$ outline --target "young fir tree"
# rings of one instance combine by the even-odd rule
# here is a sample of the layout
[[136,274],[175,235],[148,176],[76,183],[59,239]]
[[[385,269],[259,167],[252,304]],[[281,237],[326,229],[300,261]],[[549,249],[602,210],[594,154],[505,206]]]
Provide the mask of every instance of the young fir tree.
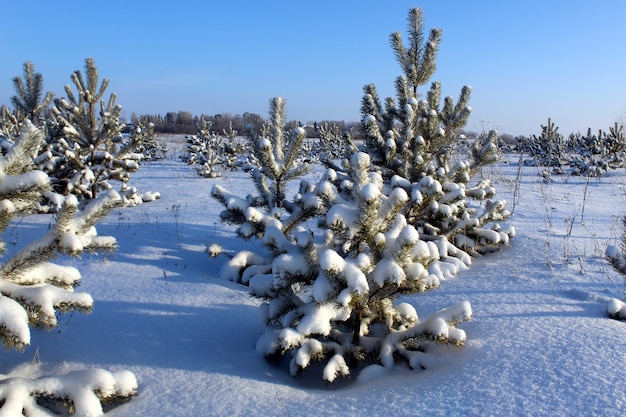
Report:
[[[5,348],[21,350],[30,343],[30,327],[50,329],[57,325],[57,314],[72,310],[86,312],[91,311],[93,300],[89,294],[73,292],[82,277],[76,268],[58,265],[49,261],[60,255],[76,256],[84,252],[111,252],[117,247],[114,237],[97,236],[95,226],[111,209],[119,204],[120,198],[115,192],[110,191],[91,201],[82,210],[78,210],[78,200],[72,196],[66,199],[57,216],[55,223],[44,236],[30,243],[2,263],[0,267],[0,338]],[[69,377],[50,378],[38,380],[15,378],[5,379],[0,382],[0,415],[52,415],[41,403],[46,399],[73,405],[77,413],[96,415],[102,414],[101,402],[134,395],[137,387],[134,375],[128,373],[114,375],[102,370],[94,370],[85,373],[81,384],[85,384],[85,394],[79,398],[71,398],[74,392],[66,389],[77,382]],[[43,194],[50,186],[49,178],[44,172],[36,170],[32,160],[44,142],[44,134],[27,119],[24,129],[12,148],[0,161],[0,232],[5,231],[13,218],[34,213]],[[0,241],[0,250],[6,254],[6,245]]]
[[77,91],[73,92],[69,85],[65,86],[66,98],[56,99],[54,108],[55,120],[48,120],[48,150],[40,157],[40,163],[54,180],[53,187],[60,194],[74,194],[80,199],[94,199],[100,192],[113,188],[108,181],[114,180],[124,183],[129,181],[131,173],[139,169],[140,154],[133,152],[143,140],[143,134],[132,135],[128,142],[123,143],[121,132],[124,126],[119,120],[122,107],[116,103],[116,95],[112,92],[107,103],[102,99],[110,81],[104,78],[99,86],[98,72],[94,59],[88,58],[85,61],[85,74],[75,70],[71,78]]
[[47,92],[44,97],[43,88],[43,78],[41,74],[35,72],[34,64],[31,62],[26,62],[23,66],[23,78],[16,76],[12,80],[16,95],[11,97],[11,103],[13,104],[16,114],[20,115],[36,124],[40,122],[40,113],[50,105],[55,93]]

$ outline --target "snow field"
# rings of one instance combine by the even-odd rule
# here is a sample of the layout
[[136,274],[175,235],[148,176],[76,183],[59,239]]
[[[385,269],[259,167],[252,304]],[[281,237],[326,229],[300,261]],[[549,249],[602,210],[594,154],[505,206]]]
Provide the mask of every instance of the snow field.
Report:
[[[611,298],[623,299],[624,283],[604,258],[605,247],[620,239],[626,175],[621,169],[598,179],[553,176],[555,183],[541,184],[536,168],[524,167],[518,172],[515,155],[508,162],[487,168],[484,175],[494,181],[499,197],[507,200],[513,216],[505,225],[514,225],[518,232],[505,250],[472,260],[472,265],[431,292],[400,298],[423,317],[462,301],[470,301],[474,319],[459,326],[467,335],[465,346],[428,359],[426,370],[412,371],[398,365],[391,370],[369,367],[355,380],[332,389],[318,382],[315,370],[294,380],[286,369],[267,363],[254,348],[264,329],[259,303],[248,295],[246,287],[217,278],[227,255],[209,258],[205,252],[207,244],[220,243],[224,253],[234,254],[243,249],[261,252],[260,243],[236,240],[233,227],[218,222],[221,206],[208,195],[213,184],[220,184],[241,197],[253,189],[247,174],[235,170],[214,181],[197,177],[191,168],[175,160],[147,163],[132,177],[131,184],[143,191],[160,191],[162,199],[132,208],[116,209],[97,227],[99,235],[117,237],[120,250],[109,256],[88,255],[64,262],[81,270],[83,284],[78,289],[94,297],[93,314],[60,315],[58,327],[49,332],[33,330],[30,345],[24,352],[3,352],[3,372],[9,376],[39,377],[96,367],[114,372],[126,369],[136,374],[140,394],[128,403],[111,410],[107,416],[146,415],[157,416],[307,416],[311,415],[372,416],[598,415],[621,416],[626,410],[626,324],[606,318],[606,305]],[[49,216],[28,217],[4,236],[10,252],[48,227]]]

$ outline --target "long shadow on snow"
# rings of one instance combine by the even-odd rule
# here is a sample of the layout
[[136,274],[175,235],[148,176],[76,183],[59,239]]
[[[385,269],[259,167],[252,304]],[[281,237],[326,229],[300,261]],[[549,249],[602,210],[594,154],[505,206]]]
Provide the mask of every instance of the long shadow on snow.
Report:
[[38,352],[43,361],[70,361],[108,367],[112,366],[127,367],[138,366],[217,373],[258,380],[275,380],[274,373],[281,379],[285,379],[255,349],[256,341],[263,331],[263,325],[258,307],[241,304],[214,304],[204,307],[197,307],[152,303],[136,303],[109,301],[97,301],[92,315],[76,315],[67,323],[63,323],[52,332],[33,332],[33,345],[21,354],[22,359],[32,357]]
[[[250,250],[261,253],[266,251],[257,240],[243,241],[235,236],[233,231],[215,225],[193,224],[178,225],[173,222],[157,224],[145,225],[138,223],[131,223],[120,227],[109,224],[98,228],[99,235],[111,235],[117,239],[119,248],[114,254],[110,255],[107,259],[133,265],[147,265],[161,270],[174,281],[187,282],[197,282],[199,277],[217,277],[221,267],[228,259],[226,255],[221,255],[214,259],[210,258],[206,251],[207,246],[213,243],[218,243],[222,245],[225,253],[232,255],[242,249]],[[136,228],[152,228],[149,232],[144,231],[138,232]]]

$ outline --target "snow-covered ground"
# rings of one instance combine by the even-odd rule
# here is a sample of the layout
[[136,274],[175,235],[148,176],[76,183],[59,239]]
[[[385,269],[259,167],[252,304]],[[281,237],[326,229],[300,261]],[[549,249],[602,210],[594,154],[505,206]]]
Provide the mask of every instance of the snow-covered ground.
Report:
[[[473,260],[473,266],[429,293],[405,297],[422,317],[465,299],[471,303],[475,319],[459,326],[467,332],[467,345],[436,358],[428,369],[414,372],[398,365],[393,371],[371,372],[337,386],[324,386],[313,377],[293,378],[255,352],[255,345],[264,328],[257,301],[248,297],[246,287],[220,279],[217,274],[226,257],[210,258],[205,254],[206,244],[218,242],[229,252],[251,245],[235,239],[232,228],[217,221],[221,206],[209,197],[210,189],[216,182],[243,196],[253,188],[246,173],[226,171],[221,179],[202,179],[172,154],[169,160],[147,163],[130,180],[141,191],[160,191],[162,199],[133,208],[115,209],[98,227],[99,234],[116,236],[120,250],[109,256],[88,255],[64,262],[78,267],[84,277],[81,289],[94,297],[94,313],[62,315],[59,326],[50,332],[33,330],[31,346],[23,352],[2,352],[2,373],[11,376],[34,377],[62,374],[75,370],[96,367],[111,371],[132,370],[139,382],[139,396],[107,413],[111,416],[446,416],[623,416],[626,412],[626,323],[607,318],[606,307],[610,297],[623,298],[625,283],[604,258],[605,247],[619,239],[626,198],[626,171],[612,171],[604,178],[554,177],[553,184],[540,183],[536,168],[518,168],[516,156],[483,171],[495,181],[499,196],[508,200],[517,235],[506,250]],[[26,218],[8,228],[4,236],[10,253],[35,234],[41,234],[52,219],[42,215]]]

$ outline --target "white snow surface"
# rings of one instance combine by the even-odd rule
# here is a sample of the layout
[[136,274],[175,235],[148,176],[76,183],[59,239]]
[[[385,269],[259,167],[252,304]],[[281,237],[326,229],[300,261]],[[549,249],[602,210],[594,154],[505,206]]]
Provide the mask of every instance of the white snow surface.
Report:
[[[2,351],[2,372],[7,377],[38,378],[98,367],[113,372],[129,370],[136,376],[140,393],[129,402],[111,410],[106,416],[412,416],[623,416],[626,412],[626,323],[607,318],[607,303],[614,298],[623,299],[624,281],[605,260],[606,245],[619,243],[625,195],[626,172],[618,169],[599,179],[556,177],[552,184],[540,184],[537,168],[523,167],[517,179],[516,154],[509,161],[487,168],[483,175],[493,178],[499,197],[508,201],[512,217],[505,225],[516,226],[517,234],[506,250],[473,259],[471,267],[463,270],[431,292],[398,299],[412,306],[423,321],[435,312],[464,301],[471,303],[474,320],[458,325],[468,338],[463,349],[452,349],[429,359],[427,369],[412,371],[399,363],[390,369],[373,365],[332,387],[321,382],[321,368],[308,371],[294,379],[287,368],[269,364],[255,348],[265,329],[260,303],[249,296],[246,287],[219,277],[219,272],[233,254],[244,249],[264,255],[260,242],[235,239],[234,227],[218,222],[221,206],[209,196],[212,184],[219,184],[243,197],[254,188],[246,173],[235,171],[213,180],[199,178],[192,168],[174,159],[144,163],[131,180],[136,188],[159,190],[161,199],[135,207],[116,209],[98,225],[98,233],[117,237],[120,249],[112,255],[86,255],[60,261],[82,271],[81,291],[94,297],[93,314],[62,314],[54,331],[32,330],[30,346],[23,352]],[[10,226],[3,237],[8,243],[8,254],[45,233],[52,218],[48,215],[26,217],[15,227]],[[212,259],[204,252],[208,243],[222,244],[223,253]],[[176,217],[170,211],[174,205],[183,207]],[[339,365],[326,371],[342,372]]]

